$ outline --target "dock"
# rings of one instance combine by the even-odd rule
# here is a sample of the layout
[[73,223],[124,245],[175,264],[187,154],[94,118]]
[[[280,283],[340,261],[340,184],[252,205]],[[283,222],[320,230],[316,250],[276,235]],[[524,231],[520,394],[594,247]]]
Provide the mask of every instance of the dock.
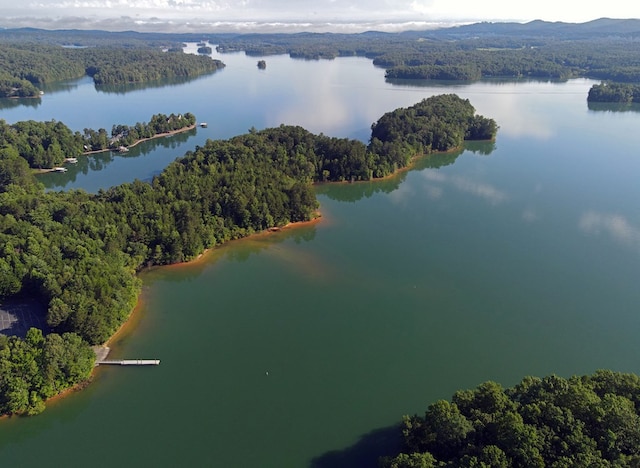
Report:
[[138,366],[160,365],[160,360],[156,359],[132,359],[114,360],[106,359],[110,351],[110,348],[105,346],[94,346],[93,349],[96,354],[95,366],[104,365],[114,365],[129,366],[131,365]]
[[96,365],[118,365],[125,366],[130,365],[139,366],[156,365],[160,365],[160,360],[156,359],[127,359],[123,360],[106,360],[98,361]]

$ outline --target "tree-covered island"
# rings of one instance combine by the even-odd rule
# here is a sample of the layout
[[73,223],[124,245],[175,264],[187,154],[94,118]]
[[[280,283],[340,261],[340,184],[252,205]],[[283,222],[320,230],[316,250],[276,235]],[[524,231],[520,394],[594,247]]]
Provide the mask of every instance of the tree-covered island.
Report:
[[0,300],[38,299],[46,308],[46,322],[53,332],[43,337],[41,331],[30,331],[25,339],[0,337],[0,414],[35,414],[44,408],[43,400],[87,378],[94,363],[89,345],[104,343],[130,315],[141,289],[136,273],[143,267],[189,261],[210,247],[274,227],[312,219],[319,207],[312,186],[313,182],[366,180],[383,177],[410,164],[415,155],[451,150],[462,145],[465,139],[494,139],[498,127],[493,120],[476,115],[470,102],[453,94],[428,98],[414,106],[388,113],[372,126],[371,143],[312,134],[299,126],[284,126],[247,133],[227,140],[209,141],[172,163],[150,183],[135,181],[90,194],[83,191],[45,192],[34,176],[22,147],[4,138],[0,154]]
[[512,388],[505,388],[494,382],[485,382],[473,390],[456,391],[451,400],[440,400],[430,405],[423,416],[405,416],[401,426],[403,441],[402,453],[381,460],[382,468],[510,468],[631,467],[640,466],[640,376],[602,370],[590,375],[566,379],[553,375],[543,378],[527,377]]

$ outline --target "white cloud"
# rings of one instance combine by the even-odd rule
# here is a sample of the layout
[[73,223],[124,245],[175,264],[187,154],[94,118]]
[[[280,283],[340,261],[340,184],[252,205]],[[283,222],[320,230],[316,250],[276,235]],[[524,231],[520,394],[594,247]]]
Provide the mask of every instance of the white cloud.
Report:
[[[296,0],[79,0],[38,0],[19,2],[12,0],[0,0],[0,8],[3,13],[0,19],[0,25],[8,27],[38,25],[38,21],[65,22],[65,18],[72,17],[77,19],[88,18],[92,21],[108,18],[112,19],[112,28],[120,29],[117,18],[124,16],[134,17],[144,23],[151,17],[164,18],[170,26],[172,21],[202,25],[219,23],[228,24],[238,22],[261,27],[267,24],[280,23],[288,26],[285,31],[304,29],[304,24],[311,24],[314,31],[317,24],[322,24],[325,31],[335,30],[347,32],[363,31],[357,25],[361,23],[368,23],[370,29],[389,30],[393,28],[416,29],[430,25],[480,21],[527,21],[538,19],[553,21],[584,22],[602,17],[625,18],[640,18],[640,4],[627,0],[610,0],[606,2],[585,2],[574,0],[538,0],[534,2],[515,2],[507,0],[389,0],[316,0],[307,3]],[[345,25],[356,25],[356,31],[345,31]]]
[[529,208],[524,210],[522,214],[522,218],[525,222],[530,223],[537,221],[539,219],[539,215],[535,212],[535,210]]
[[425,188],[429,197],[438,198],[443,194],[443,188],[435,184],[448,185],[462,192],[469,194],[486,201],[494,205],[499,204],[508,200],[507,194],[490,184],[476,181],[467,177],[457,176],[449,177],[442,173],[435,170],[426,170],[421,173],[423,178],[432,183]]
[[485,200],[490,203],[495,205],[503,202],[507,200],[507,195],[492,185],[484,183],[477,182],[467,178],[461,177],[454,177],[452,180],[453,185],[460,190]]
[[616,241],[640,251],[640,227],[632,225],[625,217],[617,214],[607,213],[599,213],[594,211],[590,211],[583,214],[579,222],[580,229],[586,233],[599,235],[603,234],[607,235]]

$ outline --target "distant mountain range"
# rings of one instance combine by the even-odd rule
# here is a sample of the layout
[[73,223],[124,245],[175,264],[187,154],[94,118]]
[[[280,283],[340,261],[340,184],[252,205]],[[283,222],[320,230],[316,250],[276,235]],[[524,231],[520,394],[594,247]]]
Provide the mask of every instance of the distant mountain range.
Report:
[[526,23],[500,22],[483,22],[460,26],[445,28],[432,31],[433,35],[443,35],[464,37],[477,36],[508,36],[555,37],[563,39],[580,39],[598,37],[640,37],[640,19],[618,19],[603,18],[583,23],[552,22],[537,20]]
[[45,40],[54,36],[76,36],[80,38],[99,38],[145,40],[200,40],[203,35],[209,38],[223,38],[243,36],[250,36],[254,38],[298,36],[309,37],[320,35],[325,36],[388,37],[392,36],[417,37],[429,37],[443,39],[466,39],[476,37],[556,38],[562,40],[576,40],[594,38],[617,38],[640,39],[640,19],[621,19],[601,18],[590,22],[578,23],[552,22],[537,20],[526,23],[506,22],[480,22],[471,24],[434,29],[399,32],[395,33],[372,31],[361,33],[315,33],[311,32],[290,34],[284,33],[220,33],[204,31],[200,33],[170,33],[125,31],[117,32],[72,29],[62,30],[49,30],[33,28],[0,28],[0,38],[21,40],[28,36],[32,40]]

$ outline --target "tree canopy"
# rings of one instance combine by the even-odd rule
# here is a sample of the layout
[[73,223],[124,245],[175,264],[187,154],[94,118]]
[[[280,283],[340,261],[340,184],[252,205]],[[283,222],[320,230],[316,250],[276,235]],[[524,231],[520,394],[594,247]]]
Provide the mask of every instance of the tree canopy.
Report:
[[588,102],[597,102],[620,103],[628,104],[629,103],[636,103],[640,102],[640,84],[623,83],[603,82],[602,83],[593,85],[589,91],[588,96]]
[[450,401],[440,400],[430,405],[423,416],[404,416],[402,424],[404,443],[403,453],[383,459],[380,465],[386,468],[433,467],[445,468],[462,467],[541,467],[560,468],[581,466],[603,467],[639,466],[640,458],[640,376],[602,370],[590,375],[566,379],[553,375],[542,378],[527,377],[514,387],[506,389],[494,382],[485,382],[473,390],[458,390]]
[[85,128],[83,134],[73,132],[64,124],[55,120],[43,122],[31,121],[23,121],[10,125],[0,119],[0,147],[5,151],[14,151],[21,157],[25,159],[31,168],[51,168],[61,165],[66,158],[77,156],[87,151],[96,151],[110,149],[117,149],[121,146],[129,146],[142,139],[149,138],[162,134],[194,126],[197,118],[191,113],[172,115],[159,114],[153,115],[148,123],[137,123],[133,126],[121,125],[114,125],[109,135],[105,129],[94,130]]
[[87,379],[94,366],[95,354],[88,344],[76,334],[71,333],[43,335],[41,330],[31,328],[24,339],[0,335],[0,414],[37,414],[44,410],[45,400],[78,383]]

